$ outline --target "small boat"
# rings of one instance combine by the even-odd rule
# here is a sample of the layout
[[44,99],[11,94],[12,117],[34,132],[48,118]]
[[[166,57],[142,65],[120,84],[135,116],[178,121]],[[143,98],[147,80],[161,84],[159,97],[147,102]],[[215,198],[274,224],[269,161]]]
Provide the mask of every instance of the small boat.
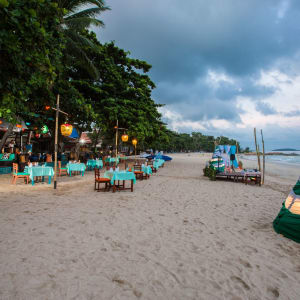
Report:
[[166,161],[171,161],[172,159],[171,157],[163,155],[156,156],[154,155],[150,155],[145,158],[150,159],[162,159]]

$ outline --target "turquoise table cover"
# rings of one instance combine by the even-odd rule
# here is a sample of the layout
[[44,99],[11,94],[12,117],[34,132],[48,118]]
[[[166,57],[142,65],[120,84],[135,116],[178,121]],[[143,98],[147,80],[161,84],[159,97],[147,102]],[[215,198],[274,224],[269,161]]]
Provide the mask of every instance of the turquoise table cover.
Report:
[[154,160],[153,165],[154,168],[157,169],[163,165],[165,161],[161,159],[156,159],[158,160]]
[[111,163],[115,163],[118,164],[119,162],[119,158],[106,158],[105,162]]
[[115,180],[133,180],[134,185],[136,182],[136,178],[134,173],[133,172],[123,171],[107,171],[104,173],[104,177],[107,178],[108,178],[111,180],[111,184],[113,185]]
[[87,167],[93,169],[96,167],[98,168],[102,168],[103,166],[103,161],[101,160],[93,160],[91,159],[87,161]]
[[52,167],[43,166],[39,166],[31,167],[26,166],[24,169],[24,172],[29,174],[29,178],[31,179],[32,183],[33,186],[34,184],[34,177],[37,176],[41,177],[48,176],[48,183],[51,184],[51,179],[54,175],[54,171]]
[[73,171],[77,171],[81,172],[82,176],[84,176],[84,172],[86,168],[86,165],[83,163],[69,163],[66,165],[68,174],[71,176],[71,172]]
[[144,166],[143,165],[142,170],[145,174],[150,175],[152,174],[152,168],[149,166]]

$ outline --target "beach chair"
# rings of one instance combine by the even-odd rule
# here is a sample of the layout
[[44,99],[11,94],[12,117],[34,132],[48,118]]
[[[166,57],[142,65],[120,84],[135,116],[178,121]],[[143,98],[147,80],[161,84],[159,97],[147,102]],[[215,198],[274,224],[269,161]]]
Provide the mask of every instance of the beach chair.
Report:
[[58,161],[58,166],[59,176],[62,176],[63,172],[66,176],[67,174],[68,176],[67,167],[62,167],[62,165],[61,161]]
[[24,183],[27,183],[28,185],[29,179],[29,174],[24,172],[18,172],[18,164],[14,163],[13,164],[13,173],[12,184],[16,184],[16,180],[19,178],[24,178]]
[[[100,170],[96,168],[94,169],[95,175],[95,183],[94,190],[97,190],[97,192],[102,191],[109,191],[111,185],[110,183],[110,179],[108,178],[100,177]],[[101,189],[100,186],[101,183],[105,184],[105,187]]]
[[145,177],[143,172],[142,169],[141,165],[135,165],[133,166],[134,170],[134,174],[136,175],[136,179],[144,180],[142,179],[146,178],[148,177]]
[[153,160],[148,160],[147,165],[151,167],[152,171],[152,173],[156,173],[157,172],[156,168],[154,168],[153,164]]

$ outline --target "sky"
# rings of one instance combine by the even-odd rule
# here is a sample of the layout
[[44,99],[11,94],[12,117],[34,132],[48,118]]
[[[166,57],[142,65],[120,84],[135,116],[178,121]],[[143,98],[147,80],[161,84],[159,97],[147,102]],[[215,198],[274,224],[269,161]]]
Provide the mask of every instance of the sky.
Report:
[[157,103],[166,104],[160,109],[164,120],[172,130],[189,133],[196,131],[209,135],[230,137],[238,140],[243,147],[254,149],[253,127],[259,132],[262,128],[267,151],[275,148],[290,147],[300,149],[300,0],[253,0],[249,1],[233,0],[191,0],[187,1],[177,0],[107,0],[106,4],[112,9],[98,17],[105,22],[105,28],[95,28],[99,40],[104,43],[114,41],[117,46],[129,52],[132,57],[147,61],[153,66],[148,75],[157,86],[151,95]]

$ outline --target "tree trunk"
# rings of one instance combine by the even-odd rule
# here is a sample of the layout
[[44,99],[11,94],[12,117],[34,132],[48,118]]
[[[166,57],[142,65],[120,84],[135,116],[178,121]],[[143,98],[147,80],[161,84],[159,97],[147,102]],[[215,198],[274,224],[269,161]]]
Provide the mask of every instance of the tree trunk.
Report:
[[10,122],[8,128],[0,142],[0,150],[2,153],[2,149],[3,149],[7,139],[9,136],[13,131],[13,129],[14,125],[11,123]]

